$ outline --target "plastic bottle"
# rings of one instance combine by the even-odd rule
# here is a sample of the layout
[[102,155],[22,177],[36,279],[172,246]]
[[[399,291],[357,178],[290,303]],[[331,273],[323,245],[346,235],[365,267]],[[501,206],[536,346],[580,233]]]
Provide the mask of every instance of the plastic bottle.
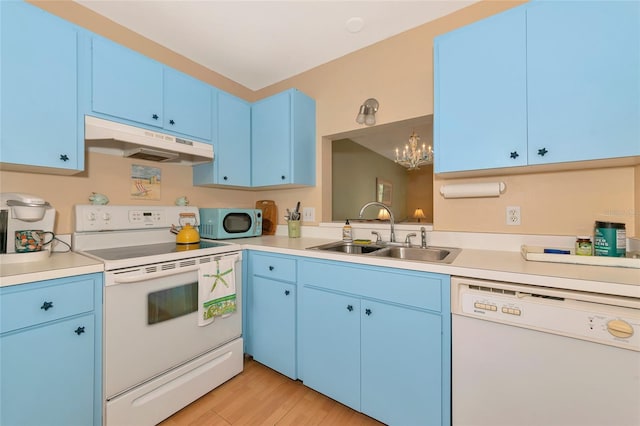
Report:
[[352,229],[352,228],[347,218],[345,224],[343,227],[342,234],[342,238],[344,242],[353,242]]

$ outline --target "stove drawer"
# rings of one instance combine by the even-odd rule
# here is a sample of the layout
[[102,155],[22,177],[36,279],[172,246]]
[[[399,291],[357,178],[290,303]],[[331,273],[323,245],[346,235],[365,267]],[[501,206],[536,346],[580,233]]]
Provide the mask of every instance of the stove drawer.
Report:
[[94,310],[94,280],[86,277],[70,277],[0,288],[0,333],[6,332],[44,323],[51,321]]

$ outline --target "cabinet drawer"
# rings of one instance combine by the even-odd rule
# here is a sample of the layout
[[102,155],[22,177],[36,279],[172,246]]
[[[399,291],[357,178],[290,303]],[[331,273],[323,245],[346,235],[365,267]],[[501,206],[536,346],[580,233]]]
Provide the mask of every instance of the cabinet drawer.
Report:
[[326,289],[354,294],[362,296],[439,312],[442,308],[443,275],[420,272],[412,272],[388,268],[356,266],[317,261],[310,261],[304,260],[301,264],[300,282],[304,285],[311,285]]
[[51,321],[85,312],[94,311],[94,289],[95,283],[93,279],[86,278],[72,279],[65,278],[43,282],[19,285],[3,288],[0,292],[0,333],[18,329]]
[[252,257],[252,274],[275,279],[292,282],[296,282],[296,260],[289,258],[285,258],[277,256],[258,254],[254,254]]

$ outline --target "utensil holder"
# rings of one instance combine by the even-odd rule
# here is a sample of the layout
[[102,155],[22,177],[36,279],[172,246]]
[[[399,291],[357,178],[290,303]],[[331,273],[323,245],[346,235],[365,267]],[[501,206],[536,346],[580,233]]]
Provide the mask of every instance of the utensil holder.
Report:
[[288,234],[289,238],[300,238],[301,222],[300,220],[290,220],[286,223],[288,224]]

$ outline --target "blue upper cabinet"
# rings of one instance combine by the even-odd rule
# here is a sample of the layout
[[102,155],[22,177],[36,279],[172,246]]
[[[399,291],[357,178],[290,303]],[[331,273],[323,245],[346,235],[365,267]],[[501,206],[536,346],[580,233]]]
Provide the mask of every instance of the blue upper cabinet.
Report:
[[0,3],[1,25],[1,36],[0,129],[0,160],[4,169],[17,169],[65,174],[71,174],[84,170],[84,125],[79,107],[80,98],[84,95],[78,83],[80,61],[87,41],[76,27],[34,6],[22,2],[4,1]]
[[212,88],[206,84],[185,74],[167,67],[163,67],[164,99],[164,128],[180,133],[208,140],[212,140],[212,103],[213,99]]
[[93,111],[161,128],[164,122],[163,109],[163,69],[160,64],[130,50],[109,41],[97,37],[92,40],[92,107]]
[[243,187],[250,187],[251,183],[251,104],[241,99],[224,92],[218,90],[214,110],[214,116],[217,123],[217,137],[215,137],[214,147],[215,157],[213,162],[194,166],[193,171],[193,185],[201,185]]
[[512,9],[437,38],[434,47],[435,80],[434,97],[434,139],[437,173],[501,168],[516,165],[554,164],[640,155],[640,9],[640,3],[633,1],[609,2],[583,1],[535,1]]
[[470,25],[437,38],[434,47],[434,119],[435,172],[445,172],[526,165],[527,161],[526,47],[525,8],[517,8]]
[[99,37],[95,37],[92,42],[92,110],[97,113],[166,130],[210,142],[212,138],[212,115],[213,91],[212,87],[187,75],[167,67],[138,53]]
[[614,1],[610,2],[536,2],[527,9],[527,35],[528,125],[529,163],[536,164],[640,155],[640,1]]
[[315,186],[315,154],[316,148],[315,137],[315,101],[296,89],[291,89],[252,104],[251,144],[252,172],[252,186],[257,187],[282,185],[301,186]]

